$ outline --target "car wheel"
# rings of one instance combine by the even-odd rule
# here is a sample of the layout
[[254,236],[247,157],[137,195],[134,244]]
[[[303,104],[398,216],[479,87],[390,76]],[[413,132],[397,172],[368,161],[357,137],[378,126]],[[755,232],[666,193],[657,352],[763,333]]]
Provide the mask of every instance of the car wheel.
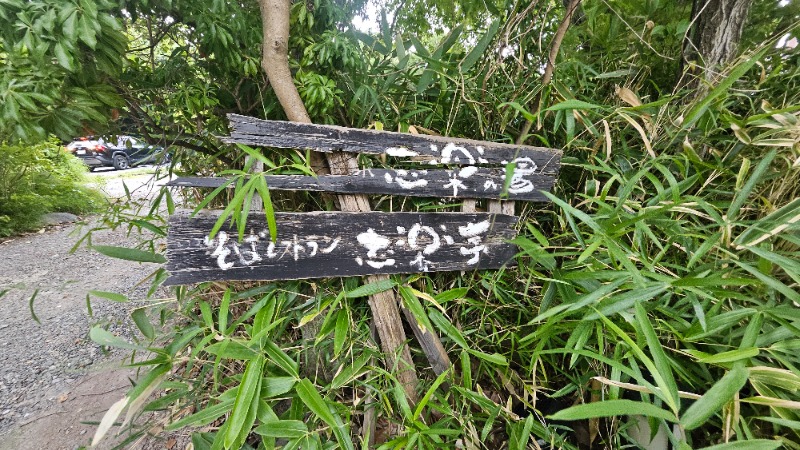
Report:
[[116,170],[122,170],[130,168],[130,164],[128,159],[126,155],[122,154],[118,154],[113,157],[113,165]]
[[89,167],[88,169],[90,172],[94,172],[96,169],[96,167],[92,166],[93,167]]

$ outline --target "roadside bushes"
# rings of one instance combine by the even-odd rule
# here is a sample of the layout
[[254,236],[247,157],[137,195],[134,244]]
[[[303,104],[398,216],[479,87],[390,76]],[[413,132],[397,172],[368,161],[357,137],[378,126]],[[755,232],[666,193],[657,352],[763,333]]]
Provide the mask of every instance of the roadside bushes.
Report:
[[41,216],[50,212],[69,212],[75,214],[85,214],[96,210],[104,203],[104,199],[100,193],[82,185],[85,178],[86,168],[82,163],[71,155],[63,151],[57,141],[52,140],[33,145],[0,145],[0,237],[5,237],[20,232],[33,229],[40,225]]

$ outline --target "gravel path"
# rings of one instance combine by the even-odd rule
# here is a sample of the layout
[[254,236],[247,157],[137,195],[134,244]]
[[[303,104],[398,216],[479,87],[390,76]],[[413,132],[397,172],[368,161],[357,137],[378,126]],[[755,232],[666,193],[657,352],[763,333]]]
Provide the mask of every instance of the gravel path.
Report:
[[[92,324],[106,324],[111,332],[128,339],[138,332],[129,319],[130,311],[141,304],[149,285],[136,286],[138,282],[157,269],[159,265],[138,263],[109,258],[82,247],[71,255],[69,250],[88,227],[72,224],[51,228],[0,243],[0,293],[7,291],[0,298],[0,449],[72,449],[89,444],[95,426],[80,424],[82,420],[98,420],[109,406],[123,396],[130,384],[131,371],[118,369],[122,352],[106,354],[87,337]],[[123,195],[122,180],[130,187],[146,186],[135,191],[137,196],[147,196],[149,175],[138,174],[131,177],[106,179],[102,189],[113,198]],[[134,246],[138,236],[127,237],[124,228],[113,231],[94,232],[92,240],[95,245]],[[86,298],[90,289],[127,294],[132,302],[120,303],[92,298],[93,316],[88,314]],[[33,320],[29,303],[35,293],[33,309],[40,322]]]

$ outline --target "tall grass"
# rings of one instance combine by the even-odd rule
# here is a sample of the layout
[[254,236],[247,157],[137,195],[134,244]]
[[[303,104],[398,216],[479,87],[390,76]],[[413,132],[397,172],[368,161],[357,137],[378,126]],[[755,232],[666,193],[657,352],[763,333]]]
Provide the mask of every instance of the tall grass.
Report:
[[[646,416],[652,431],[663,429],[676,448],[696,448],[729,443],[731,448],[799,448],[800,330],[800,234],[798,94],[794,93],[773,106],[756,97],[792,73],[778,71],[765,79],[749,79],[756,60],[744,59],[700,96],[686,92],[645,105],[619,89],[614,97],[575,102],[560,84],[557,105],[526,115],[540,117],[551,139],[566,142],[567,157],[550,206],[524,207],[517,266],[498,271],[394,277],[392,283],[361,285],[358,279],[251,284],[209,283],[177,289],[175,299],[153,302],[164,324],[171,315],[180,318],[159,341],[140,314],[141,342],[123,343],[97,328],[91,333],[97,342],[152,352],[153,358],[137,364],[145,375],[120,406],[109,413],[107,426],[126,408],[131,419],[144,410],[167,410],[169,430],[192,429],[195,448],[355,448],[377,438],[380,448],[620,448],[634,445],[630,416]],[[422,381],[420,403],[409,405],[390,368],[381,367],[364,296],[381,289],[398,289],[403,304],[442,339],[454,365],[437,377],[411,342]],[[125,420],[133,442],[145,429]],[[318,322],[318,333],[304,333],[304,324]]]

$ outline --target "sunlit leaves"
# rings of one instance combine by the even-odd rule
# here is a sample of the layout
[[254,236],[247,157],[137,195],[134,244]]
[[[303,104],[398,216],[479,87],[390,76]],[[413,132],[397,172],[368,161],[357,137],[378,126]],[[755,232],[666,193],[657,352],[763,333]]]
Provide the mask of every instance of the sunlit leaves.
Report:
[[[5,104],[0,123],[0,135],[5,141],[43,139],[47,133],[54,133],[65,139],[71,138],[80,131],[81,122],[103,123],[108,120],[109,108],[120,104],[116,91],[110,90],[106,77],[120,74],[127,40],[109,5],[97,5],[95,0],[82,0],[78,2],[54,2],[41,0],[29,2],[13,2],[4,4],[3,8],[9,13],[0,18],[0,53],[7,62],[0,71],[0,102]],[[94,92],[103,92],[103,97],[94,96]]]

